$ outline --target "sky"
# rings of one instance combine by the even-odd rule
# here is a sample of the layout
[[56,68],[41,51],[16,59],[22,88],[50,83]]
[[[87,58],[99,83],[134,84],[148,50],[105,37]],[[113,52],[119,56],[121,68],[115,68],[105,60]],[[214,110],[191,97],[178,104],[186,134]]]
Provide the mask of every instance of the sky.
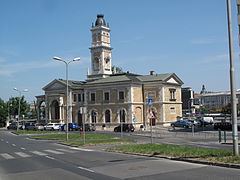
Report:
[[[91,25],[95,22],[97,14],[104,14],[105,21],[109,24],[111,30],[112,64],[132,73],[147,75],[152,70],[159,74],[164,73],[175,73],[184,83],[183,87],[191,87],[198,94],[204,84],[207,91],[230,91],[229,70],[229,57],[226,0],[155,0],[93,0],[89,1],[81,0],[0,0],[0,97],[5,101],[20,94],[12,88],[16,88],[22,91],[28,88],[28,92],[22,93],[29,103],[36,100],[35,96],[44,94],[42,88],[55,79],[65,79],[65,63],[53,60],[54,55],[66,60],[70,60],[76,57],[81,57],[80,61],[69,64],[69,80],[86,80],[87,69],[90,68]],[[240,88],[240,71],[238,37],[237,12],[236,1],[232,0],[232,22],[234,42],[234,50],[235,72],[237,88]]]

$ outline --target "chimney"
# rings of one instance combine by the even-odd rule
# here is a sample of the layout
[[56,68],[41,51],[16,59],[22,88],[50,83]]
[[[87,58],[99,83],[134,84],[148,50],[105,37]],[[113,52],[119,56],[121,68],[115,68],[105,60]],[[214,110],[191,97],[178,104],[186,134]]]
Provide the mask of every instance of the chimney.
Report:
[[155,71],[150,71],[150,75],[155,75]]

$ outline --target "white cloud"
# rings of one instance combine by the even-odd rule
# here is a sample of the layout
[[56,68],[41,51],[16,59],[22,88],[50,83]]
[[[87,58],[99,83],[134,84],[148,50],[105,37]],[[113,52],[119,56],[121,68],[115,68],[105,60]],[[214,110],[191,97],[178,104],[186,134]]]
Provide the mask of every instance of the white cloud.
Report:
[[221,55],[208,56],[201,59],[197,60],[198,63],[196,64],[204,64],[215,63],[227,61],[229,59],[229,55],[227,54],[219,54]]
[[[0,58],[0,64],[1,62],[0,71],[0,75],[3,76],[10,76],[15,73],[22,72],[29,70],[38,69],[47,68],[51,68],[60,66],[64,65],[60,62],[55,62],[54,60],[50,61],[23,61],[20,63],[6,63],[6,61],[2,58]],[[87,57],[81,57],[80,63],[86,64],[89,60],[91,58]]]
[[210,37],[208,38],[197,38],[190,41],[192,43],[190,44],[198,45],[202,45],[213,44],[223,42],[229,41],[226,39],[217,39],[214,37]]

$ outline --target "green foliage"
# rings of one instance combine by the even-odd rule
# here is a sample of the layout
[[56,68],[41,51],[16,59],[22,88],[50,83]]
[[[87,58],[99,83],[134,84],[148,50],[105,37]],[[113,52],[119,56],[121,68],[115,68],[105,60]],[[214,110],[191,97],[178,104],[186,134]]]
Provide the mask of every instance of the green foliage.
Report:
[[113,66],[112,67],[112,72],[116,74],[123,73],[123,71],[121,67]]
[[7,119],[8,113],[7,103],[5,103],[0,97],[0,123],[4,123]]
[[[13,97],[9,99],[8,103],[9,105],[10,115],[14,115],[14,116],[18,115],[19,103],[19,97]],[[26,116],[29,111],[29,106],[27,102],[24,97],[23,95],[20,99],[20,112],[21,116],[20,116],[21,118],[23,114],[24,115]]]

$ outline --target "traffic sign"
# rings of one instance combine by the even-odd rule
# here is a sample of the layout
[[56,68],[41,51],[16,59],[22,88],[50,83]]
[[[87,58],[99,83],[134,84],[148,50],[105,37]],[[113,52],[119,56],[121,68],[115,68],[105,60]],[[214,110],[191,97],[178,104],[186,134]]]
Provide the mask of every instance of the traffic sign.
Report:
[[148,106],[151,106],[152,104],[152,98],[148,98]]

